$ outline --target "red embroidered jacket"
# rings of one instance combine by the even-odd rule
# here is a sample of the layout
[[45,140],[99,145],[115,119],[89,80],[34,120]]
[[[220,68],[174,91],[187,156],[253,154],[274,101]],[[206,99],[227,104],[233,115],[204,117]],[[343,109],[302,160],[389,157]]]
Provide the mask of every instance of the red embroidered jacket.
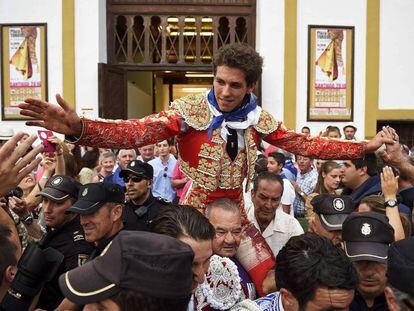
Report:
[[257,148],[260,138],[273,145],[277,146],[294,154],[323,159],[349,159],[363,157],[366,143],[360,143],[330,140],[325,138],[315,137],[311,138],[287,129],[267,112],[262,109],[258,124],[251,126],[244,131],[245,148],[241,150],[234,161],[229,158],[225,150],[225,142],[221,137],[220,128],[214,131],[210,141],[207,136],[207,129],[213,117],[204,94],[187,96],[175,101],[170,109],[141,119],[123,120],[100,120],[94,121],[83,118],[83,133],[77,143],[97,147],[122,148],[135,148],[154,143],[176,136],[178,145],[181,169],[187,176],[193,180],[193,185],[188,194],[187,203],[197,207],[202,207],[206,202],[211,200],[225,192],[227,197],[238,200],[242,192],[241,188],[244,178],[248,178],[247,186],[253,178],[255,164],[257,156]]

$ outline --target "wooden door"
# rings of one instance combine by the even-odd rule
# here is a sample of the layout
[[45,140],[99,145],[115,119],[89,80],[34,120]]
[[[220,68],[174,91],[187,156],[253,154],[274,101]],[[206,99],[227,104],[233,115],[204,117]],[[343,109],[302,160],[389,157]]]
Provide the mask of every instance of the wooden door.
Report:
[[127,102],[127,81],[126,70],[112,65],[108,65],[103,63],[99,63],[98,66],[99,92],[99,117],[110,119],[127,119],[128,115]]

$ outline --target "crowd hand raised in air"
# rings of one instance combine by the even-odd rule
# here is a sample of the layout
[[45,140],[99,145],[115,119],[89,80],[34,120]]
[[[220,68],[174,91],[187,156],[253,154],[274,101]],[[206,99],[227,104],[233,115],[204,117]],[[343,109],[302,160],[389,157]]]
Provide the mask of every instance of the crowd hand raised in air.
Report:
[[26,116],[32,117],[37,120],[26,121],[26,125],[31,126],[38,126],[66,135],[72,135],[78,137],[81,135],[82,129],[81,121],[79,117],[73,109],[69,107],[68,103],[57,93],[56,98],[58,105],[53,104],[42,100],[30,98],[25,99],[25,103],[18,104],[21,109],[20,114]]
[[397,133],[396,133],[394,129],[386,127],[383,130],[389,138],[393,138],[396,143],[394,144],[386,144],[386,149],[381,151],[379,154],[383,159],[386,162],[390,165],[398,166],[400,164],[405,161],[407,156],[403,151],[402,147],[399,143],[399,137]]
[[369,141],[368,142],[366,146],[366,152],[374,152],[378,149],[384,144],[389,145],[393,145],[397,144],[398,146],[398,141],[397,141],[392,133],[396,133],[394,129],[390,127],[383,127],[381,131],[380,131]]
[[0,197],[5,195],[12,189],[18,185],[20,181],[36,167],[41,162],[41,158],[35,158],[43,149],[42,145],[37,146],[27,153],[32,144],[36,139],[35,134],[26,139],[23,138],[25,134],[21,132],[16,134],[0,148]]

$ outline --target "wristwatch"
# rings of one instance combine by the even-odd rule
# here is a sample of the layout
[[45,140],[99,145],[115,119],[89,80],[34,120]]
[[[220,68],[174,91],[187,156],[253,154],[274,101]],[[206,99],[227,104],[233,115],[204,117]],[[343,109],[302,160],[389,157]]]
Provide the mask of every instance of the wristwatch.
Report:
[[395,200],[391,199],[392,200],[387,200],[385,203],[385,207],[391,207],[393,208],[397,206],[398,204],[399,203]]
[[28,215],[21,220],[23,224],[27,225],[31,225],[33,223],[34,219],[32,213],[29,213]]
[[305,195],[306,194],[302,191],[299,193],[301,197],[304,197]]

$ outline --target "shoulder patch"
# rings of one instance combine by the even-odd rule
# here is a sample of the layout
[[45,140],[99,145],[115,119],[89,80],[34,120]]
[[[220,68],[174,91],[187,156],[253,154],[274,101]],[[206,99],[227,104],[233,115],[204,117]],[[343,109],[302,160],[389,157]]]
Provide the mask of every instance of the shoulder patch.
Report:
[[187,124],[197,130],[203,130],[207,129],[213,117],[208,105],[204,92],[199,94],[192,94],[176,100],[172,104],[172,106],[179,111],[180,114],[184,119]]
[[88,255],[84,254],[78,254],[78,266],[81,266],[86,263],[86,262],[89,257]]
[[81,241],[85,241],[85,239],[84,234],[80,231],[74,231],[73,234],[73,241],[76,242]]
[[259,119],[258,123],[254,127],[259,133],[266,134],[266,135],[271,133],[278,129],[280,122],[276,121],[276,119],[268,112],[263,109],[262,110]]

